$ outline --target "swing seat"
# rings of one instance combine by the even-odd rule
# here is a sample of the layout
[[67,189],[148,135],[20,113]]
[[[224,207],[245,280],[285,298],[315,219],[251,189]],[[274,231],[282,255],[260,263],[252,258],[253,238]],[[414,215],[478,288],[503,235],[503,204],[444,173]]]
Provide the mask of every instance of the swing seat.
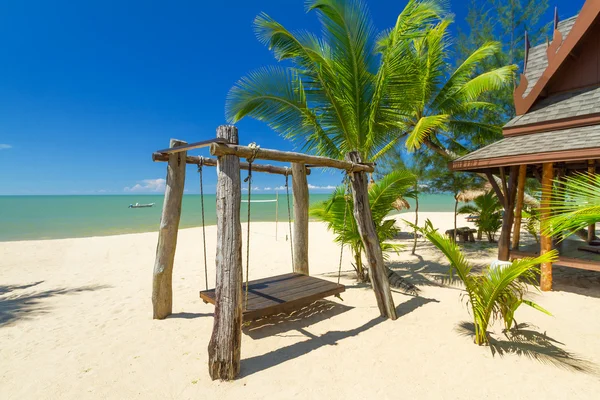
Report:
[[[242,292],[243,320],[250,321],[264,317],[281,313],[295,311],[318,300],[345,292],[345,286],[331,281],[296,273],[286,274],[257,280],[249,281],[247,306],[245,308],[245,287]],[[200,291],[200,298],[206,302],[214,305],[216,301],[215,289]]]

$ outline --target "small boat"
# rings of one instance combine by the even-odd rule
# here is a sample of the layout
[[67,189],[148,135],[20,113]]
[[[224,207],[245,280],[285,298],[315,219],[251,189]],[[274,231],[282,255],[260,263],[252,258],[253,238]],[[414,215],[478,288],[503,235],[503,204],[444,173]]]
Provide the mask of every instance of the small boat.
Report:
[[152,207],[156,204],[155,203],[151,203],[145,204],[136,203],[134,204],[130,204],[128,208],[145,208]]

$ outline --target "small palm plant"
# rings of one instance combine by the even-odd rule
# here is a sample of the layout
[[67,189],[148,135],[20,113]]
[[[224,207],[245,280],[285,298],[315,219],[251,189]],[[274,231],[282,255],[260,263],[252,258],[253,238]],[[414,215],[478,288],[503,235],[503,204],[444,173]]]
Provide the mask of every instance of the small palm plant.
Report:
[[[328,229],[333,230],[336,236],[336,242],[347,245],[351,248],[354,258],[354,265],[359,281],[367,281],[367,274],[362,262],[363,245],[353,213],[353,199],[344,186],[340,186],[332,194],[328,200],[313,205],[310,209],[310,215],[328,224]],[[369,187],[369,200],[373,219],[383,252],[399,251],[399,245],[386,242],[396,236],[398,229],[395,225],[395,219],[384,219],[394,208],[393,203],[399,198],[404,198],[412,196],[411,191],[416,178],[408,170],[397,170],[390,173]]]
[[473,205],[469,204],[461,207],[458,211],[459,214],[471,214],[478,217],[475,223],[480,232],[484,232],[486,235],[490,243],[495,242],[495,235],[502,225],[502,210],[503,208],[494,192],[491,190],[473,200]]
[[464,286],[467,298],[467,303],[471,310],[473,316],[475,328],[475,343],[479,345],[489,344],[489,340],[487,330],[490,323],[497,318],[502,319],[507,330],[513,326],[515,312],[521,304],[526,304],[549,315],[550,313],[532,301],[524,298],[528,288],[527,283],[533,283],[539,269],[538,264],[546,262],[553,262],[558,255],[554,250],[536,258],[525,258],[513,261],[505,266],[489,267],[485,269],[482,274],[476,274],[472,272],[473,267],[455,243],[438,232],[428,219],[424,228],[418,228],[425,237],[445,254],[450,263],[450,278],[457,276]]
[[547,211],[551,213],[551,217],[542,223],[542,230],[546,235],[566,237],[594,223],[600,222],[600,175],[596,174],[585,174],[579,173],[556,182],[551,201],[546,210],[542,208],[541,211]]

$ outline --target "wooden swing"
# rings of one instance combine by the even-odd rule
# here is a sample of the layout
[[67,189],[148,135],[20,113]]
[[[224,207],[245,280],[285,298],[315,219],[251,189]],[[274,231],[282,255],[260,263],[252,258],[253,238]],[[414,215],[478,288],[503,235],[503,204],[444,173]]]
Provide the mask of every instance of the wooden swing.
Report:
[[[201,291],[202,299],[215,305],[213,330],[209,346],[209,373],[212,379],[232,380],[239,374],[242,321],[276,313],[297,309],[318,299],[344,292],[344,285],[309,276],[308,259],[308,190],[307,175],[311,172],[306,166],[342,169],[348,174],[352,189],[354,216],[363,245],[372,286],[381,316],[392,319],[397,317],[387,277],[382,253],[369,206],[367,173],[374,172],[374,165],[363,163],[358,152],[349,152],[344,160],[238,145],[238,132],[235,126],[219,126],[217,130],[217,138],[190,144],[172,139],[169,148],[153,153],[153,161],[168,161],[166,187],[154,268],[152,298],[154,319],[164,319],[172,313],[172,274],[184,188],[186,164],[217,166],[217,189],[216,194],[217,226],[216,289]],[[275,166],[253,164],[255,159],[290,162],[294,200],[294,223],[292,247],[293,273],[248,282],[248,270],[244,294],[242,259],[242,241],[240,216],[241,190],[240,169],[249,170],[249,182],[252,171],[274,173],[288,176],[290,169]],[[210,146],[210,152],[216,159],[187,156],[187,150]],[[247,163],[240,162],[240,158],[247,158]]]
[[[249,321],[277,314],[295,311],[318,300],[331,296],[338,296],[345,291],[345,286],[339,283],[340,279],[339,275],[341,271],[338,267],[338,279],[337,283],[295,272],[251,281],[249,277],[250,230],[252,195],[252,171],[253,159],[248,159],[248,175],[245,180],[248,184],[247,214],[246,273],[246,279],[244,287],[245,293],[243,308],[243,321]],[[198,166],[200,180],[200,189],[203,239],[205,284],[206,290],[200,291],[200,297],[205,303],[216,304],[216,289],[208,289],[208,267],[206,257],[206,244],[204,211],[203,170],[204,160],[201,156]],[[289,176],[292,172],[286,167],[285,183],[288,217],[289,234],[292,269],[294,260],[293,241],[289,187]]]

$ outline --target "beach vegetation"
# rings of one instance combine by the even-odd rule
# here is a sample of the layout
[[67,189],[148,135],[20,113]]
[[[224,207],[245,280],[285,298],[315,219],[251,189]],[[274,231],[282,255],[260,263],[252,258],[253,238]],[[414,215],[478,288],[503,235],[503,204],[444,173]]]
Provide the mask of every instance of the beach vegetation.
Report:
[[[590,225],[600,222],[600,174],[588,174],[578,173],[571,176],[567,176],[559,181],[555,181],[551,200],[546,209],[550,214],[550,218],[543,222],[541,228],[545,235],[565,238]],[[545,211],[542,207],[540,211]]]
[[481,99],[513,82],[515,66],[509,65],[478,72],[483,61],[494,57],[502,46],[496,42],[487,42],[478,47],[455,69],[449,62],[452,43],[448,30],[452,19],[440,0],[409,0],[393,27],[377,33],[364,2],[357,0],[313,0],[307,2],[307,12],[316,12],[322,25],[322,36],[305,31],[292,32],[263,12],[254,20],[254,29],[259,40],[270,48],[276,59],[287,63],[258,69],[239,80],[229,92],[226,104],[226,117],[232,124],[247,116],[265,122],[275,131],[294,142],[305,151],[334,158],[344,158],[348,152],[358,151],[364,161],[375,161],[401,143],[409,151],[418,150],[422,145],[451,159],[476,137],[499,135],[500,126],[477,121],[477,114],[498,108],[493,102]]
[[[414,225],[417,226],[419,222],[419,201],[421,194],[430,192],[430,186],[426,183],[431,172],[429,168],[431,164],[429,154],[425,151],[418,151],[411,154],[407,154],[397,150],[396,148],[385,155],[378,163],[378,171],[380,176],[384,176],[389,173],[397,170],[406,169],[414,175],[415,179],[411,198],[415,203],[414,212],[415,214]],[[415,229],[413,232],[413,242],[411,254],[415,255],[417,245],[418,233]]]
[[453,222],[454,232],[457,232],[457,216],[459,212],[460,193],[469,190],[480,187],[482,183],[482,178],[477,175],[469,173],[454,171],[448,169],[441,166],[434,170],[433,177],[430,182],[433,189],[438,192],[447,193],[452,193],[454,200],[454,218]]
[[475,343],[479,345],[489,344],[488,327],[496,319],[502,320],[506,331],[516,326],[515,313],[520,306],[524,304],[549,315],[548,311],[524,296],[528,293],[529,284],[534,285],[536,276],[539,272],[539,264],[556,260],[558,253],[554,250],[538,257],[518,259],[504,265],[488,266],[480,273],[474,272],[473,265],[469,262],[456,243],[438,232],[428,219],[423,228],[419,228],[420,232],[445,255],[450,264],[448,283],[459,281],[465,291],[466,303],[470,310],[475,328]]
[[458,214],[469,214],[477,217],[474,222],[477,227],[481,232],[485,233],[490,243],[495,242],[495,236],[502,224],[502,213],[503,207],[495,194],[491,189],[485,193],[475,198],[471,204],[464,205],[458,209]]
[[[354,206],[352,196],[347,185],[342,185],[337,188],[326,201],[317,203],[311,206],[309,212],[312,217],[327,223],[328,227],[335,235],[335,241],[341,244],[349,246],[352,252],[354,261],[353,265],[359,281],[367,281],[367,272],[363,265],[362,256],[364,248],[353,213]],[[386,219],[387,215],[394,209],[394,203],[398,200],[413,196],[412,190],[415,180],[415,176],[405,169],[401,169],[388,173],[381,179],[370,185],[368,193],[371,211],[376,230],[383,252],[398,252],[401,248],[399,244],[387,242],[396,236],[399,231],[393,219]]]

